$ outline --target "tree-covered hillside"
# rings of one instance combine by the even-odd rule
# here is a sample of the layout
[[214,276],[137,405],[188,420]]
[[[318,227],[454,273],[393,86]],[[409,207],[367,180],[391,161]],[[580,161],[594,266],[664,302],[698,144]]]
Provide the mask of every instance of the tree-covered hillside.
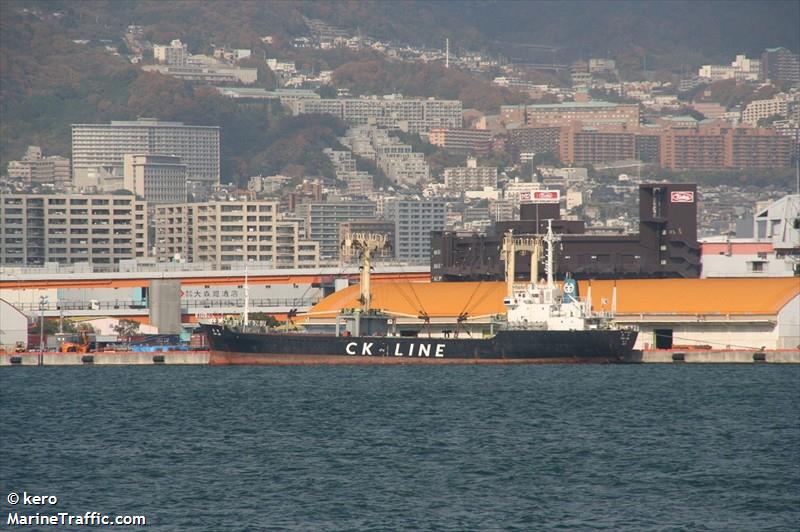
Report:
[[[4,0],[0,2],[0,168],[23,154],[26,144],[41,144],[46,154],[69,155],[69,124],[149,117],[222,126],[222,177],[236,179],[259,173],[281,171],[331,174],[330,165],[318,152],[318,147],[335,144],[335,135],[342,126],[328,118],[288,119],[280,108],[264,103],[239,103],[171,78],[146,73],[105,49],[106,45],[122,47],[122,36],[129,23],[143,26],[146,39],[162,43],[180,37],[193,53],[208,53],[212,44],[250,48],[255,52],[247,65],[259,67],[260,86],[273,87],[275,79],[262,65],[265,55],[296,61],[301,68],[335,70],[335,82],[357,93],[401,92],[408,95],[463,99],[465,106],[494,112],[501,104],[522,101],[520,95],[494,86],[472,74],[435,65],[391,62],[373,51],[292,49],[288,39],[307,32],[303,16],[318,18],[341,28],[382,39],[441,47],[447,36],[455,54],[463,47],[499,52],[509,43],[557,45],[558,60],[597,55],[615,56],[625,72],[647,64],[648,68],[690,68],[707,61],[729,61],[736,52],[755,53],[770,45],[798,49],[798,2],[792,1],[602,1],[373,1],[320,0],[312,2],[237,0],[82,0]],[[265,34],[275,36],[275,44],[268,47],[260,40]]]

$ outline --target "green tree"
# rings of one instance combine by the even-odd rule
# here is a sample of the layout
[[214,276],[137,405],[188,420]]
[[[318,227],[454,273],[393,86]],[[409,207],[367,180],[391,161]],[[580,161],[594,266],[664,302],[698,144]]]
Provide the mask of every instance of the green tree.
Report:
[[116,325],[114,325],[113,329],[121,339],[128,340],[138,332],[140,327],[140,323],[138,321],[125,319],[120,319]]

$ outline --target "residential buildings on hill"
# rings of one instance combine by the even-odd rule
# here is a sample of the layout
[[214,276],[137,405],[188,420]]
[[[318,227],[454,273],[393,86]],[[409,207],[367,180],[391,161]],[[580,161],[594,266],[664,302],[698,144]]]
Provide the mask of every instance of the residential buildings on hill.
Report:
[[9,177],[19,179],[27,183],[37,183],[64,184],[70,182],[70,159],[58,156],[51,156],[43,157],[41,148],[37,146],[28,146],[25,154],[19,161],[9,161],[7,171]]
[[393,97],[370,97],[339,99],[308,99],[298,100],[292,103],[292,111],[294,115],[311,114],[331,114],[341,119],[351,126],[368,125],[389,129],[397,129],[413,133],[427,132],[434,128],[462,128],[462,103],[458,100],[418,99]]

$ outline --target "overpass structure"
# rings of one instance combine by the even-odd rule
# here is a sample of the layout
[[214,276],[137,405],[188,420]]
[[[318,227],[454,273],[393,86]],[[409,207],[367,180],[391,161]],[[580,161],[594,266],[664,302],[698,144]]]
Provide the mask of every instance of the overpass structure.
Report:
[[[244,284],[246,274],[250,283],[289,284],[316,284],[331,283],[336,279],[358,280],[359,274],[358,265],[344,267],[327,267],[311,269],[270,269],[249,267],[247,272],[242,268],[235,270],[171,270],[118,272],[70,271],[60,268],[54,270],[46,268],[27,268],[16,271],[10,268],[0,269],[0,290],[42,289],[55,288],[126,288],[147,287],[152,280],[179,280],[182,285],[219,285]],[[430,269],[428,265],[383,265],[377,264],[371,278],[376,282],[387,281],[430,281]]]
[[[152,289],[155,283],[176,285],[174,304],[179,309],[183,322],[194,322],[205,316],[240,315],[245,305],[245,282],[249,291],[249,307],[252,312],[263,312],[283,319],[290,311],[305,312],[325,296],[358,280],[359,268],[354,265],[308,269],[269,269],[255,265],[227,270],[193,269],[174,269],[175,264],[164,264],[154,268],[150,265],[129,271],[96,271],[80,267],[0,269],[0,297],[30,318],[35,317],[85,319],[108,317],[130,319],[149,324],[155,302]],[[372,276],[375,283],[430,281],[429,265],[377,264]]]

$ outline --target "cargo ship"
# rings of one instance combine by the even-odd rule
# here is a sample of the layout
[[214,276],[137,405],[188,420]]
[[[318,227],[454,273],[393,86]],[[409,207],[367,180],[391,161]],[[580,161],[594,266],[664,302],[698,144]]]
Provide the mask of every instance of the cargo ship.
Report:
[[[384,235],[355,234],[342,245],[353,246],[362,256],[359,308],[345,310],[336,318],[335,333],[261,331],[248,325],[246,296],[244,322],[238,326],[211,323],[201,325],[211,348],[210,365],[241,364],[286,365],[329,364],[514,364],[547,363],[619,363],[629,361],[637,335],[635,330],[613,328],[609,315],[592,313],[590,293],[585,300],[579,297],[577,283],[568,277],[560,287],[554,282],[554,244],[557,240],[550,226],[545,238],[519,239],[509,232],[505,237],[502,251],[506,266],[507,294],[503,301],[507,315],[492,318],[492,334],[482,338],[440,336],[423,338],[398,336],[394,327],[397,317],[384,309],[373,309],[370,305],[370,280],[371,254],[386,244]],[[530,252],[532,266],[530,283],[514,283],[514,263],[517,251]],[[539,257],[544,246],[546,279],[538,280]],[[469,316],[458,316],[458,323],[468,320]]]

